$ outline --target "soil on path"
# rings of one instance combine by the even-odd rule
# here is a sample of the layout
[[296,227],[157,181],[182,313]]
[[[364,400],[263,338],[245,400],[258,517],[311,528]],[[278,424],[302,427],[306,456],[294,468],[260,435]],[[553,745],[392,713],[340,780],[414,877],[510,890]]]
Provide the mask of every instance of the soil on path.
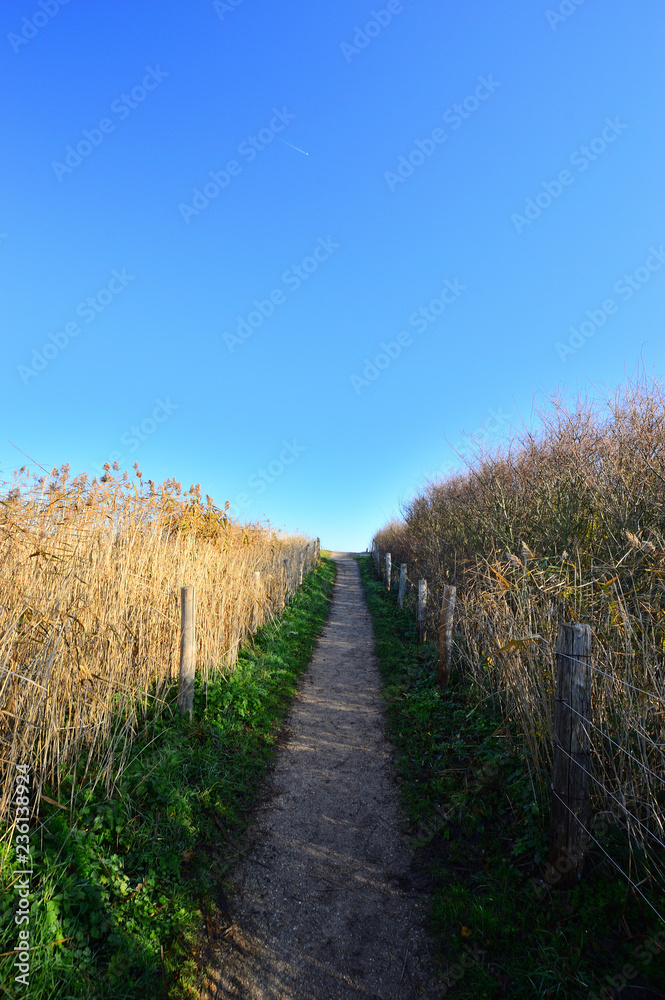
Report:
[[356,563],[350,554],[333,554],[338,570],[330,616],[287,719],[286,737],[250,833],[250,845],[234,874],[230,910],[235,924],[210,957],[214,975],[204,996],[212,1000],[388,1000],[441,997],[445,992],[431,967],[424,900],[401,889],[399,883],[406,875],[410,860],[384,726],[383,706],[372,628]]

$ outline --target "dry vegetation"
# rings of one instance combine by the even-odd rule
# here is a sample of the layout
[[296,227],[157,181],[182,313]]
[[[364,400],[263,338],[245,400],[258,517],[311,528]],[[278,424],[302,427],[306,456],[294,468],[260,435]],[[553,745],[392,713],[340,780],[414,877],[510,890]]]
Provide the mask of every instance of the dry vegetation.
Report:
[[645,380],[630,384],[599,406],[582,399],[569,407],[556,400],[539,419],[539,427],[494,453],[480,455],[464,473],[428,485],[403,508],[403,521],[389,524],[375,536],[381,552],[392,552],[393,567],[407,562],[410,580],[428,579],[432,635],[444,583],[457,583],[456,640],[461,663],[479,689],[479,696],[494,698],[517,724],[530,752],[534,774],[550,775],[554,704],[554,648],[559,621],[577,620],[592,625],[594,663],[610,677],[593,670],[592,720],[614,743],[593,729],[593,772],[592,793],[595,812],[615,817],[629,830],[634,857],[644,848],[651,859],[658,845],[645,828],[665,843],[665,394],[663,385]]
[[[179,668],[179,595],[182,584],[196,587],[197,671],[205,678],[213,671],[233,668],[239,645],[267,619],[278,613],[314,560],[314,543],[301,536],[286,537],[262,526],[234,524],[209,496],[203,503],[198,486],[184,493],[179,482],[143,483],[137,465],[135,480],[108,470],[100,484],[83,476],[71,480],[66,466],[39,480],[21,471],[11,489],[0,498],[0,732],[3,778],[17,762],[31,762],[38,789],[45,781],[57,789],[60,776],[78,760],[88,764],[76,779],[79,787],[92,774],[110,784],[120,771],[146,707],[159,707]],[[0,819],[5,815],[10,782],[3,780]]]

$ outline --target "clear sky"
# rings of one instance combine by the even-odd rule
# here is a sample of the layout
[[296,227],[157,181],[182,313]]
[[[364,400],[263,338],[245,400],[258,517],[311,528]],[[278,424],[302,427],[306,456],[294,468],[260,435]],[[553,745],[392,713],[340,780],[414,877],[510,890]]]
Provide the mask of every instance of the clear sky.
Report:
[[478,1],[470,4],[413,0],[276,3],[265,0],[139,0],[111,3],[5,0],[0,11],[0,78],[4,111],[0,229],[2,332],[0,477],[26,462],[10,441],[46,468],[69,461],[73,471],[95,473],[108,458],[129,469],[137,460],[146,478],[196,483],[239,516],[319,536],[325,548],[364,549],[377,529],[427,477],[459,465],[466,432],[493,440],[531,412],[534,394],[620,383],[639,363],[662,374],[665,276],[664,7],[655,0]]

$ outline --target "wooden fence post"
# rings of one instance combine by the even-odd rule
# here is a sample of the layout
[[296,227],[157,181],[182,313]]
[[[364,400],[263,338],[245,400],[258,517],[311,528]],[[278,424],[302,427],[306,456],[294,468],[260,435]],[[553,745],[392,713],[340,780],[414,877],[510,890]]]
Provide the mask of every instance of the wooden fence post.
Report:
[[385,559],[386,588],[389,592],[391,588],[391,553],[387,553]]
[[289,581],[288,564],[288,560],[284,558],[283,562],[284,580],[284,606],[288,605],[289,597]]
[[418,585],[417,627],[417,642],[423,645],[426,641],[426,616],[427,594],[427,583],[425,579],[420,579]]
[[316,541],[315,558],[316,565],[319,566],[318,565],[320,561],[320,538],[317,537]]
[[195,595],[194,586],[181,587],[181,633],[178,708],[181,715],[189,714],[190,721],[192,720],[195,667]]
[[258,627],[258,621],[259,617],[257,605],[258,597],[260,593],[261,583],[261,575],[260,571],[254,571],[254,583],[255,595],[252,618],[252,632],[255,632]]
[[581,824],[587,826],[589,810],[589,781],[590,747],[589,727],[586,721],[590,719],[590,676],[591,626],[577,623],[559,624],[556,648],[557,677],[550,838],[547,881],[561,888],[573,887],[580,878],[587,839]]
[[400,567],[400,578],[398,596],[398,602],[400,609],[403,609],[407,582],[407,563],[402,563]]
[[439,630],[438,681],[438,685],[443,689],[448,684],[451,666],[453,619],[456,596],[456,586],[445,585],[444,589]]

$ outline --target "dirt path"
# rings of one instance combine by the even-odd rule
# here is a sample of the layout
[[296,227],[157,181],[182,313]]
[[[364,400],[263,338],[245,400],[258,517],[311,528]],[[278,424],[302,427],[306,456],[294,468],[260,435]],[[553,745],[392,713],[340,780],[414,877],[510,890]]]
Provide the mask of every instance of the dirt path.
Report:
[[410,858],[403,836],[404,821],[400,813],[384,727],[379,672],[373,653],[373,633],[356,562],[347,554],[333,554],[339,566],[331,613],[287,720],[287,742],[279,754],[266,796],[252,828],[250,848],[235,873],[230,909],[236,924],[214,954],[215,979],[205,997],[257,1000],[394,1000],[442,997],[430,965],[423,902],[398,888],[398,877],[405,874]]

